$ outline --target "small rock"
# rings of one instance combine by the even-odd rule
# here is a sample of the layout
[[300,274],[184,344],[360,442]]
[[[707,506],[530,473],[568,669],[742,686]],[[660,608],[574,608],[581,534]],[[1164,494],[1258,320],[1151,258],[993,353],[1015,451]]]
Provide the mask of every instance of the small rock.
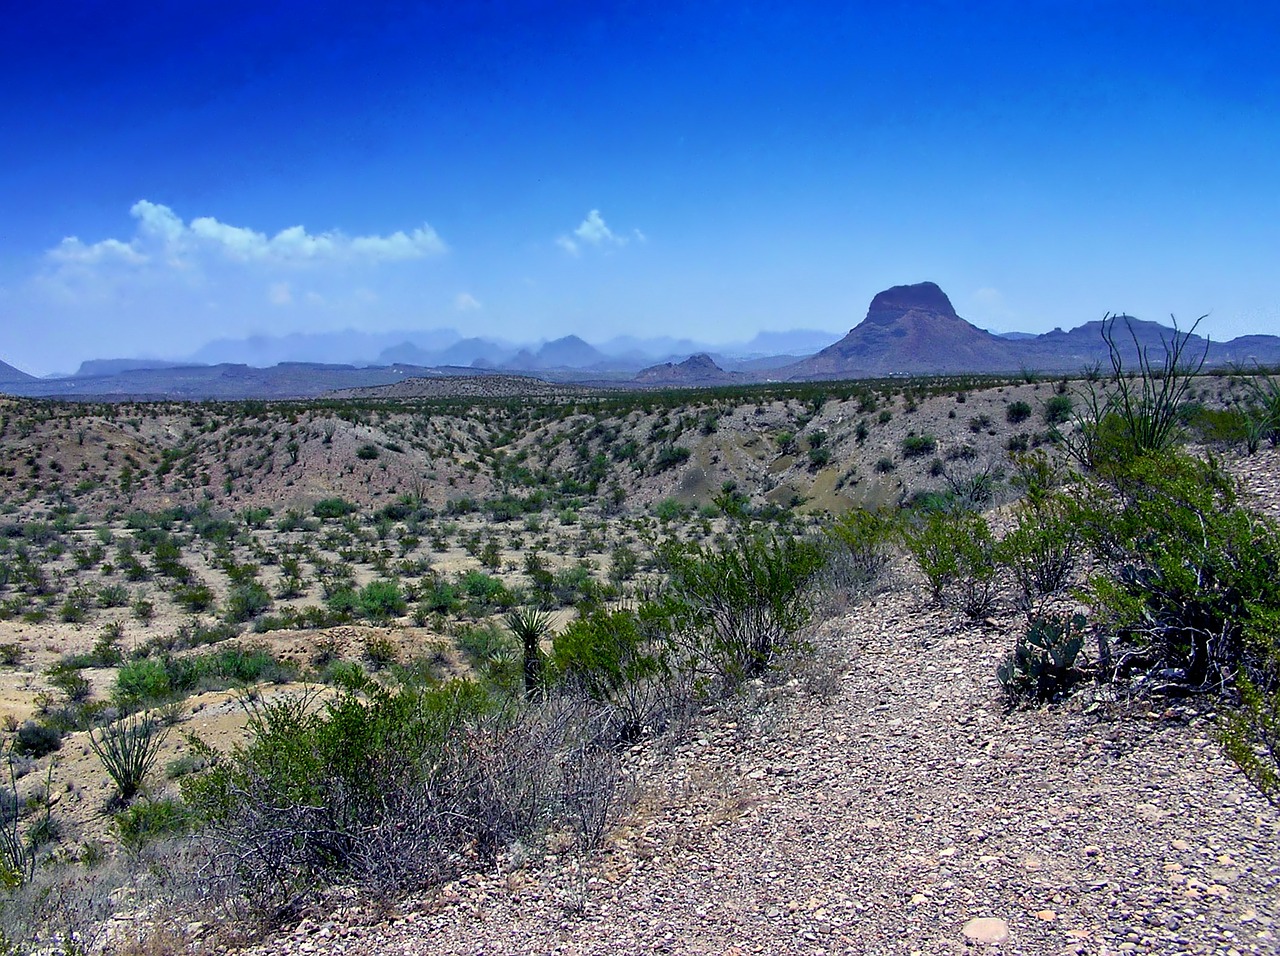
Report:
[[1035,913],[1037,919],[1047,922],[1051,922],[1056,920],[1057,916],[1056,912],[1050,909],[1043,909]]
[[1009,927],[1005,920],[992,917],[976,917],[969,920],[964,926],[962,932],[965,938],[972,942],[989,945],[998,945],[1008,941],[1010,937]]

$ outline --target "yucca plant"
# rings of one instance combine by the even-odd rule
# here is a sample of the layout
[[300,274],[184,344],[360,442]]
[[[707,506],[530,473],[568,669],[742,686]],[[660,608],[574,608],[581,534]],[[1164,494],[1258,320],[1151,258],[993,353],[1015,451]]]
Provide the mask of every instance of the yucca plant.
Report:
[[540,683],[543,665],[542,641],[551,631],[551,616],[547,612],[532,608],[517,608],[507,613],[506,620],[508,629],[521,642],[523,649],[523,668],[524,684],[526,695],[531,696],[535,693]]
[[152,768],[169,729],[158,719],[151,715],[134,712],[105,727],[89,731],[89,746],[99,758],[117,788],[119,799],[123,802],[131,799],[138,793],[145,778]]

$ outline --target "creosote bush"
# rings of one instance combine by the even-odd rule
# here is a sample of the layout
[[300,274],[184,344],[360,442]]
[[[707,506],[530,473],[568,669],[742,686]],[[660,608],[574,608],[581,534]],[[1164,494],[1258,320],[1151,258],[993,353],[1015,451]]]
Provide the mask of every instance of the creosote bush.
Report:
[[862,509],[851,509],[826,528],[832,544],[827,560],[826,575],[833,585],[851,591],[863,588],[873,583],[887,566],[890,558],[889,547],[898,534],[896,520],[886,514]]
[[811,609],[805,595],[806,587],[823,565],[823,550],[818,543],[786,535],[740,528],[731,541],[721,548],[672,541],[662,549],[661,558],[670,581],[671,628],[682,637],[691,668],[706,677],[714,676],[726,691],[746,680],[761,676],[770,668],[779,652],[810,621]]
[[1175,451],[1149,454],[1109,466],[1107,480],[1093,480],[1075,502],[1073,520],[1095,556],[1095,569],[1086,591],[1099,616],[1125,644],[1114,665],[1118,678],[1139,678],[1153,685],[1204,689],[1231,681],[1238,672],[1265,665],[1280,625],[1280,531],[1274,523],[1241,506],[1235,483],[1216,462],[1197,459]]
[[650,604],[637,610],[597,608],[575,620],[554,637],[551,664],[555,680],[568,684],[607,708],[617,739],[628,744],[662,724],[673,703],[673,679],[670,648],[663,630],[661,611]]
[[249,742],[228,756],[206,749],[211,768],[183,778],[182,793],[220,851],[214,854],[224,876],[237,879],[254,903],[271,913],[337,880],[354,881],[374,891],[389,892],[431,884],[469,868],[490,865],[498,852],[516,840],[533,841],[561,820],[593,833],[611,816],[619,793],[617,765],[596,742],[599,728],[592,709],[558,694],[530,706],[516,706],[470,683],[457,681],[435,687],[409,686],[390,691],[373,684],[345,689],[323,705],[309,696],[250,703]]
[[996,543],[985,517],[974,512],[938,510],[930,512],[905,525],[902,534],[904,543],[928,581],[934,601],[953,604],[972,617],[981,617],[989,612],[997,596]]

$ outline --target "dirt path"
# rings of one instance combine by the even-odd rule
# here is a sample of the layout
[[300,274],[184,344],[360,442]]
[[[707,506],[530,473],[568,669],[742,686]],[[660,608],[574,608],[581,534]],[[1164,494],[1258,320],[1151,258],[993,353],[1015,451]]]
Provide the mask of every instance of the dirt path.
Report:
[[552,857],[504,873],[473,876],[379,918],[353,906],[304,923],[254,954],[744,953],[957,953],[987,948],[964,934],[972,918],[1002,919],[1010,932],[1000,953],[1276,953],[1280,943],[1280,814],[1254,792],[1219,751],[1208,717],[1185,710],[1113,720],[1072,709],[1004,714],[993,672],[1013,633],[930,608],[907,587],[826,626],[823,637],[842,657],[844,673],[833,700],[820,704],[798,683],[773,700],[693,736],[672,754],[648,756],[639,776],[650,792],[607,849],[583,871]]

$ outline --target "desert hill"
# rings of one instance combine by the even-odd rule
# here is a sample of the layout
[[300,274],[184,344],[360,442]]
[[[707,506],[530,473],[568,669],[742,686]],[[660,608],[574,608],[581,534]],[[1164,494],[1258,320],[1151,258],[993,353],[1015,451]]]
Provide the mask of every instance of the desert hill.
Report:
[[839,341],[810,357],[781,370],[784,377],[795,379],[862,377],[904,374],[1005,371],[1018,368],[1015,344],[976,327],[959,317],[946,294],[933,282],[893,287],[874,296],[864,320]]
[[633,380],[638,384],[649,386],[655,385],[685,387],[725,384],[742,380],[743,376],[725,372],[707,353],[698,353],[679,363],[668,362],[648,367],[639,372]]
[[11,384],[31,382],[37,381],[34,377],[6,363],[0,361],[0,386]]
[[[1084,383],[933,380],[763,386],[710,393],[591,391],[505,376],[463,376],[441,387],[549,389],[546,395],[409,396],[410,400],[89,404],[6,399],[0,475],[8,581],[0,590],[0,714],[11,727],[44,720],[42,700],[64,709],[111,702],[125,671],[180,660],[276,661],[256,686],[264,701],[304,692],[290,675],[323,681],[334,663],[394,676],[389,660],[455,676],[486,659],[484,619],[502,620],[498,598],[550,587],[562,627],[590,580],[640,591],[653,536],[711,541],[725,527],[714,502],[731,486],[761,513],[794,511],[796,526],[820,535],[831,511],[888,506],[989,478],[995,505],[1013,496],[1011,450],[1053,446],[1048,413]],[[969,619],[930,600],[923,578],[900,554],[875,592],[841,597],[811,640],[822,652],[793,679],[735,696],[670,746],[630,748],[623,759],[640,795],[596,855],[540,851],[451,882],[430,900],[408,897],[394,920],[356,900],[328,900],[252,952],[527,952],[529,948],[643,952],[662,932],[708,943],[693,951],[813,953],[812,941],[849,940],[828,952],[869,952],[900,935],[923,952],[966,952],[962,928],[975,916],[1006,921],[1015,953],[1063,952],[1064,939],[1111,951],[1139,932],[1154,952],[1215,951],[1216,933],[1229,931],[1240,952],[1266,952],[1280,909],[1271,857],[1280,819],[1219,750],[1207,706],[1194,698],[1124,720],[1085,698],[1048,710],[1004,712],[993,668],[1027,623],[1008,597],[987,618]],[[69,724],[60,751],[33,760],[17,791],[28,809],[48,784],[59,831],[41,852],[65,860],[90,843],[118,852],[102,770],[78,724]],[[224,747],[241,738],[245,711],[224,679],[179,698],[146,801],[177,800],[179,776],[193,772],[187,732]],[[346,617],[335,599],[390,582],[406,600],[384,620]],[[1208,374],[1195,381],[1194,399],[1219,409],[1239,399],[1241,383]],[[1278,450],[1267,448],[1239,464],[1273,504]],[[216,917],[180,910],[175,938],[215,933]],[[99,932],[104,918],[87,911],[86,935]],[[146,928],[119,893],[130,927]]]

